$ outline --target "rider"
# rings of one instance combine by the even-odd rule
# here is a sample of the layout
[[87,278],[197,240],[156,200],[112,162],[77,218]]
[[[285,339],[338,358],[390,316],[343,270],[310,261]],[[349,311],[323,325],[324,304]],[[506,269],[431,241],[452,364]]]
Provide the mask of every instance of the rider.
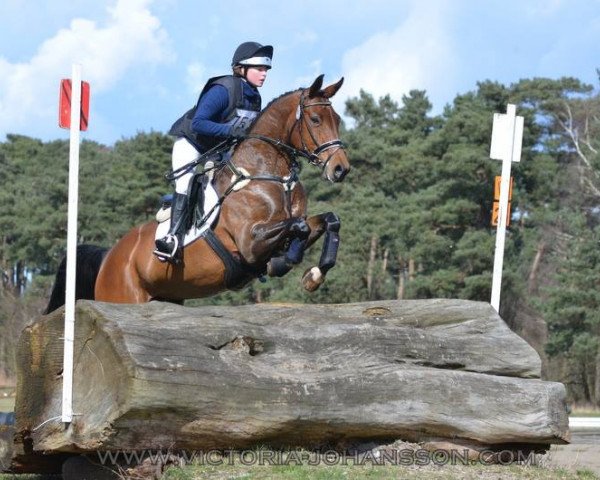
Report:
[[[174,171],[196,161],[201,155],[229,138],[242,136],[261,110],[261,98],[258,88],[262,86],[271,67],[273,47],[255,42],[244,42],[237,47],[232,58],[233,75],[214,77],[208,80],[199,97],[197,104],[174,123],[168,134],[176,137],[172,153],[172,165]],[[175,191],[172,202],[169,233],[164,237],[157,240],[155,253],[161,260],[175,260],[185,234],[185,214],[188,204],[188,188],[195,169],[190,168],[182,175],[175,179]]]

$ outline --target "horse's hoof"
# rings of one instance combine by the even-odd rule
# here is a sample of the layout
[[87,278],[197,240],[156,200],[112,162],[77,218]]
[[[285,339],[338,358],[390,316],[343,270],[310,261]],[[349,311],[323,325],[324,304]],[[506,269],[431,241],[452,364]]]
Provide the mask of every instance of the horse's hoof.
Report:
[[302,280],[303,287],[309,292],[313,292],[319,288],[321,284],[323,284],[325,277],[319,268],[315,266],[307,270],[304,274]]

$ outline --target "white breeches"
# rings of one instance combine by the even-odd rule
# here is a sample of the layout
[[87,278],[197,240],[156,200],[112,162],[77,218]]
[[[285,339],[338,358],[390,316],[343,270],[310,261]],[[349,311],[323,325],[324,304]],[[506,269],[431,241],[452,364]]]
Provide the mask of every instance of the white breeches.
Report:
[[[172,168],[175,170],[198,159],[200,157],[200,153],[196,149],[186,138],[180,137],[175,142],[173,146],[172,157]],[[180,177],[175,180],[175,192],[182,194],[187,194],[189,183],[195,171],[195,167]]]

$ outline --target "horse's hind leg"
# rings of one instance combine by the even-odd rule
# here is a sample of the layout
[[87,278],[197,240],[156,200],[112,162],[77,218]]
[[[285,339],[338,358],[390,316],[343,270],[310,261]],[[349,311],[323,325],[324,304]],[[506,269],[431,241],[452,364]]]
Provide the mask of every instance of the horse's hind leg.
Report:
[[[288,233],[287,237],[290,241],[285,252],[281,255],[270,259],[267,265],[267,275],[274,277],[281,277],[286,274],[296,265],[302,262],[310,237],[313,236],[313,232],[308,225],[306,221],[300,219],[301,228],[291,229]],[[321,235],[323,231],[319,231],[317,236]]]
[[154,246],[154,227],[151,223],[131,230],[109,251],[99,271],[95,287],[95,300],[113,303],[125,303],[130,304],[145,303],[151,300],[151,296],[145,287],[139,273],[138,265],[158,265],[158,268],[166,268],[153,257],[152,253]]
[[277,257],[272,257],[267,264],[267,275],[274,277],[281,277],[289,272],[293,267],[293,266],[302,262],[308,239],[300,237],[293,237],[290,242],[288,247],[284,254]]
[[266,253],[274,250],[277,245],[281,245],[287,238],[296,239],[302,242],[302,248],[299,250],[303,251],[305,242],[310,233],[310,229],[306,221],[300,217],[294,217],[280,222],[261,224],[254,227],[252,231],[252,238],[254,246],[252,250],[244,255],[247,261],[251,263],[262,256]]
[[312,292],[316,290],[324,282],[326,273],[334,266],[336,262],[339,243],[339,232],[341,225],[339,217],[335,214],[331,212],[308,218],[307,222],[311,228],[311,235],[308,240],[308,245],[314,243],[324,232],[325,236],[319,264],[307,270],[302,277],[302,284],[307,291]]

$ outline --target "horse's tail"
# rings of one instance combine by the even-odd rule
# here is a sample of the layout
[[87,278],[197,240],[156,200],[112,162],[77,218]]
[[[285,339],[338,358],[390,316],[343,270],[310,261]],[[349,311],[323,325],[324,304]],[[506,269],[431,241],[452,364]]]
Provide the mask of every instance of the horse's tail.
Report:
[[[98,274],[103,260],[108,250],[107,248],[91,245],[81,245],[77,247],[76,274],[76,286],[75,299],[88,299],[93,300],[96,280]],[[61,262],[56,275],[55,281],[49,302],[44,314],[50,313],[65,304],[66,286],[66,256]]]

